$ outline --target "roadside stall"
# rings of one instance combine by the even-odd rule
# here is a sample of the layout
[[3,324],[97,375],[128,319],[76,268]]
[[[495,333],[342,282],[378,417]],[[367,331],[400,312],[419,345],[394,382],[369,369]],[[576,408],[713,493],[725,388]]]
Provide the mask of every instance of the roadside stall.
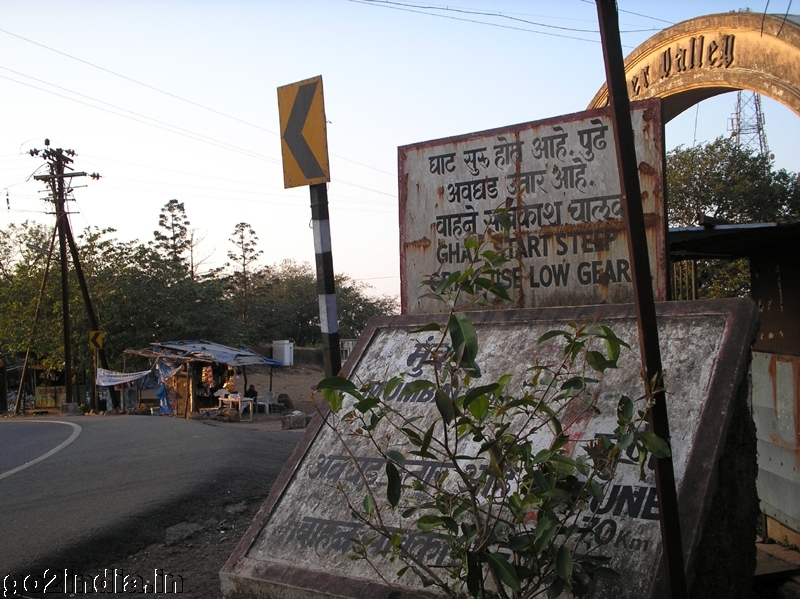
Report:
[[[214,408],[223,404],[226,399],[230,405],[234,403],[243,411],[246,403],[252,413],[259,404],[263,403],[266,411],[272,394],[272,370],[276,367],[282,368],[283,364],[279,361],[265,357],[243,348],[235,348],[207,341],[200,340],[154,343],[148,348],[136,350],[126,349],[125,354],[150,359],[153,369],[157,370],[160,384],[157,393],[162,406],[161,413],[169,413],[186,418],[205,408]],[[268,366],[270,370],[270,390],[248,402],[242,399],[247,388],[247,366]]]

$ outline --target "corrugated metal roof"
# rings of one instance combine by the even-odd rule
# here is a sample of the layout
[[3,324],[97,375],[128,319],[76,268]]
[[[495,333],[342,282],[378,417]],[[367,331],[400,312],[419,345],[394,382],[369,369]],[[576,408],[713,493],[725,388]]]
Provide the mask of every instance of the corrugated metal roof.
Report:
[[268,358],[244,348],[235,348],[212,342],[201,340],[185,340],[172,342],[152,343],[150,349],[136,350],[126,350],[126,353],[155,358],[160,357],[185,360],[195,360],[221,363],[231,366],[264,365],[283,367],[283,362]]
[[667,236],[667,240],[670,257],[674,260],[701,258],[735,258],[746,257],[761,253],[794,250],[800,237],[800,221],[783,223],[770,223],[713,225],[692,227],[670,228]]

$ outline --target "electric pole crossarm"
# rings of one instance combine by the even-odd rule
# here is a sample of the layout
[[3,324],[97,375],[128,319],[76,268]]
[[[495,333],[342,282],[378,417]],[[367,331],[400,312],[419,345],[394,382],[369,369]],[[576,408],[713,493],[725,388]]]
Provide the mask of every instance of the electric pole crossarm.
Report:
[[61,175],[35,175],[33,178],[40,181],[50,181],[55,180],[61,178],[80,177],[89,175],[85,172],[78,172],[66,173],[66,172]]

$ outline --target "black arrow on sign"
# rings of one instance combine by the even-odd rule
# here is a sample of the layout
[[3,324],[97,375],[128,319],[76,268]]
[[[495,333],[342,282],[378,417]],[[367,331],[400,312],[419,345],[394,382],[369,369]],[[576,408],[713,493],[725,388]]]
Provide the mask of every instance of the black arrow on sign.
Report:
[[94,331],[90,336],[90,346],[95,349],[98,349],[102,347],[102,331]]
[[307,180],[324,176],[324,171],[313,154],[302,132],[305,125],[318,82],[314,81],[303,85],[299,87],[283,136],[284,140]]

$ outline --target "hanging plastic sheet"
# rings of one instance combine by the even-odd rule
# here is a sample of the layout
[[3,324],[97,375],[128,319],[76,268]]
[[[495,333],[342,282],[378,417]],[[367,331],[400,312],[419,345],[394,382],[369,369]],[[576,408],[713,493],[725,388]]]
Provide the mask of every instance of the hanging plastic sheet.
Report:
[[156,395],[159,400],[160,409],[159,410],[159,414],[164,415],[173,415],[173,410],[169,402],[168,392],[165,383],[162,381],[159,385],[157,390]]
[[143,371],[132,373],[123,373],[97,368],[96,379],[97,385],[105,387],[110,387],[134,381],[144,377],[150,374],[151,370]]
[[180,363],[176,366],[158,358],[154,366],[157,373],[159,381],[163,382],[176,374],[181,367]]

